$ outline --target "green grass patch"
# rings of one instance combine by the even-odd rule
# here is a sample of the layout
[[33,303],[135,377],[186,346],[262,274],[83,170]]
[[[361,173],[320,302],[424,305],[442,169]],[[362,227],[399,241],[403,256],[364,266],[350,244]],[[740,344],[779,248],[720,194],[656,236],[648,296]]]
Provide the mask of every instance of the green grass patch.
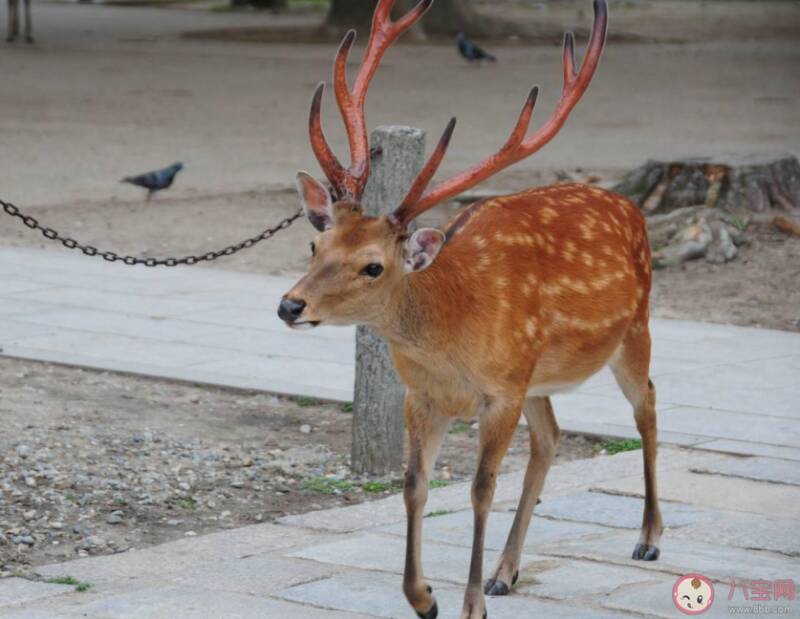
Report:
[[74,586],[80,584],[80,581],[71,576],[67,575],[68,576],[62,576],[49,579],[47,582],[51,584],[70,585]]
[[351,402],[346,402],[348,403],[343,403],[340,408],[342,412],[347,413],[352,413],[353,411],[353,403]]
[[441,479],[437,479],[433,480],[430,480],[429,485],[429,487],[433,489],[438,488],[447,487],[450,483],[450,481]]
[[64,498],[68,501],[75,503],[77,502],[77,496],[72,492],[69,491],[65,493]]
[[403,483],[399,481],[379,481],[369,481],[362,484],[362,488],[365,492],[376,493],[380,493],[390,491],[397,491],[403,488]]
[[637,450],[642,448],[642,441],[639,439],[625,439],[627,440],[613,441],[606,442],[603,447],[608,454],[615,454],[624,452]]
[[449,430],[449,434],[461,434],[466,432],[472,428],[470,424],[460,420],[455,420],[457,421],[453,422]]
[[308,407],[316,405],[320,403],[315,398],[308,396],[299,396],[295,398],[295,402],[301,407]]
[[424,518],[431,518],[443,516],[448,514],[453,513],[452,510],[435,510],[425,514]]
[[88,582],[78,580],[71,576],[67,575],[68,576],[55,577],[47,580],[48,583],[74,586],[76,592],[87,592],[93,585]]
[[343,492],[349,491],[353,489],[354,485],[351,481],[324,477],[322,476],[315,476],[305,480],[302,486],[304,490],[325,494],[334,494],[336,490]]
[[180,497],[176,499],[175,504],[179,507],[183,509],[192,510],[196,508],[197,504],[196,500],[192,497]]

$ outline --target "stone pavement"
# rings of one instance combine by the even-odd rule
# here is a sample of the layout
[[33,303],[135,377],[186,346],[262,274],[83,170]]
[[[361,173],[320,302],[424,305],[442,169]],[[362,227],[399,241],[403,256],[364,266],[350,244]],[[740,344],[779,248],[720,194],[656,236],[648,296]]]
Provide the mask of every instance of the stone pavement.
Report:
[[[694,449],[662,447],[659,462],[662,507],[666,528],[659,562],[645,563],[628,559],[638,534],[642,505],[641,453],[637,451],[554,466],[526,541],[519,581],[511,596],[487,599],[489,619],[651,617],[680,618],[670,598],[678,576],[699,572],[714,583],[716,597],[706,617],[724,617],[738,610],[800,617],[800,601],[779,597],[776,581],[800,582],[800,484],[796,467],[776,458],[749,459]],[[277,523],[252,526],[105,557],[88,558],[39,568],[40,583],[16,578],[0,580],[0,619],[311,619],[414,618],[401,593],[404,540],[402,496],[396,495],[370,503],[283,518]],[[424,528],[424,566],[444,619],[458,618],[468,565],[472,520],[468,482],[431,491]],[[489,525],[485,569],[490,570],[505,540],[522,481],[522,472],[501,476]],[[93,585],[87,593],[43,581],[68,575]],[[761,598],[768,584],[770,601],[755,602],[755,585],[746,601],[741,585],[760,580]],[[737,584],[729,601],[732,577]]]
[[[347,401],[352,399],[354,367],[354,330],[346,328],[319,328],[313,331],[291,332],[275,316],[279,297],[291,286],[292,278],[263,276],[204,268],[152,269],[114,265],[62,251],[0,248],[0,345],[3,355],[212,384]],[[652,374],[657,390],[661,442],[722,452],[800,460],[800,334],[673,320],[653,320],[654,354]],[[624,437],[638,437],[630,408],[606,369],[572,393],[555,398],[555,408],[563,430]]]

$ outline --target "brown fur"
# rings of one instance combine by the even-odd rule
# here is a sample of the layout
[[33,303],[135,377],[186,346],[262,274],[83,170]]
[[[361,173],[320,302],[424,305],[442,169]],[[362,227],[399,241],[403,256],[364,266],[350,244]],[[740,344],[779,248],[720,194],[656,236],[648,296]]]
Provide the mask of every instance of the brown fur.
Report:
[[[530,517],[558,445],[558,430],[548,395],[584,381],[609,363],[633,408],[644,443],[646,496],[641,543],[655,548],[662,529],[655,486],[655,394],[648,377],[650,353],[648,298],[651,284],[650,254],[644,220],[638,208],[627,199],[601,189],[575,184],[546,187],[478,203],[455,218],[446,231],[446,243],[431,265],[421,272],[406,273],[403,267],[405,234],[385,218],[369,218],[347,208],[335,226],[319,235],[310,271],[287,296],[307,302],[303,318],[328,324],[369,324],[388,340],[397,370],[408,389],[405,412],[411,447],[405,495],[409,518],[408,545],[404,590],[415,610],[427,614],[435,602],[425,586],[420,559],[422,513],[427,494],[427,479],[449,420],[478,414],[480,421],[479,464],[472,491],[476,520],[472,560],[463,617],[480,617],[484,608],[481,579],[485,525],[500,464],[524,408],[530,426],[532,455],[519,508],[504,553],[486,589],[497,592],[496,583],[511,586]],[[386,270],[374,281],[358,275],[367,262],[380,262]]]

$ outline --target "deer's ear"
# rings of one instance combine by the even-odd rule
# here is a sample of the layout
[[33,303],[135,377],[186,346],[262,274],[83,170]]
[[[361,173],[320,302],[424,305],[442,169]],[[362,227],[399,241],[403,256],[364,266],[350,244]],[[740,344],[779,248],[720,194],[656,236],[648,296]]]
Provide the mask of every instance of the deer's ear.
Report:
[[410,238],[405,242],[405,270],[408,272],[417,272],[426,269],[433,261],[443,246],[445,241],[445,236],[441,231],[431,228],[423,228],[414,232]]
[[310,223],[319,231],[323,231],[333,226],[334,221],[331,196],[326,187],[306,172],[302,171],[297,173],[296,182],[305,213]]

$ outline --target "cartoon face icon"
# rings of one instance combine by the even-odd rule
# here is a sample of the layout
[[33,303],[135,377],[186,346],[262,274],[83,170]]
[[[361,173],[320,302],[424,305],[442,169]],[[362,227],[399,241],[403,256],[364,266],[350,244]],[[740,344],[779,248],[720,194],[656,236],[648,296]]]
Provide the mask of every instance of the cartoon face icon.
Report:
[[708,610],[713,603],[714,595],[714,591],[712,583],[705,577],[699,574],[689,574],[679,578],[673,588],[673,601],[678,610],[688,615],[693,615],[700,614]]

